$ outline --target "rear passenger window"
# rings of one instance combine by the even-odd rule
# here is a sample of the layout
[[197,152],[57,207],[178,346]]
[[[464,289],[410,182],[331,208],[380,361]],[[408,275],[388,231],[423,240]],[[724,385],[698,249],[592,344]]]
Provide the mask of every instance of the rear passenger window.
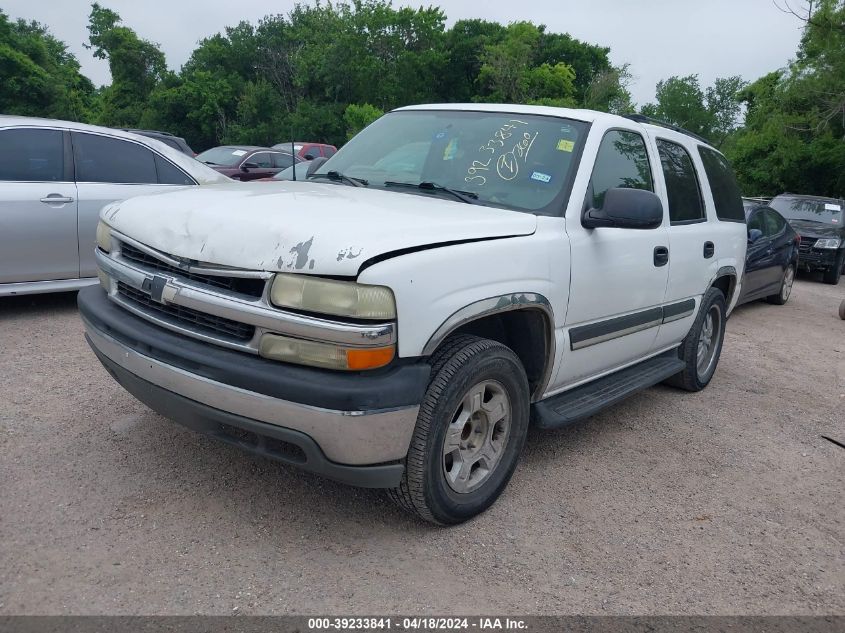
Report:
[[39,182],[63,180],[64,161],[62,132],[58,130],[36,129],[8,129],[0,132],[0,181],[18,181]]
[[699,146],[699,151],[710,186],[718,218],[724,221],[745,222],[744,210],[742,202],[741,193],[734,174],[727,160],[719,153],[707,147]]
[[274,167],[279,168],[285,168],[289,167],[293,164],[294,160],[290,154],[282,153],[273,154]]
[[84,133],[73,133],[76,178],[77,182],[96,182],[142,184],[156,184],[158,180],[153,152],[135,143],[114,138]]
[[657,144],[663,172],[667,189],[670,219],[672,224],[680,224],[701,221],[705,220],[705,210],[697,177],[691,157],[684,147],[676,143],[658,139]]
[[633,188],[653,191],[653,181],[645,143],[642,137],[636,132],[613,130],[607,133],[602,140],[598,153],[591,180],[592,198],[591,203],[593,208],[601,209],[607,190],[614,188]]
[[155,155],[155,163],[157,174],[159,184],[184,185],[194,185],[194,181],[181,170],[171,163],[159,155]]

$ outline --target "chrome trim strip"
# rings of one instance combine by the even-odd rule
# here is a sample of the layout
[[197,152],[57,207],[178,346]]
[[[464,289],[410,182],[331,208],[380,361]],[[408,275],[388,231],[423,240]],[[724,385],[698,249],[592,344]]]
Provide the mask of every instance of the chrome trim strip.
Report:
[[82,318],[90,342],[99,352],[137,377],[184,397],[236,415],[300,431],[312,437],[330,460],[344,464],[359,465],[380,463],[405,458],[416,423],[419,406],[365,411],[345,411],[324,409],[279,399],[217,382],[168,365],[134,351],[98,330],[89,322]]
[[[97,249],[96,258],[98,266],[107,274],[136,289],[149,293],[149,286],[154,276],[167,279],[162,295],[162,302],[181,306],[282,334],[304,339],[341,344],[352,347],[389,346],[397,341],[395,323],[366,324],[353,324],[312,317],[308,317],[265,306],[261,299],[250,299],[222,290],[214,291],[186,279],[182,280],[162,271],[145,271],[135,266],[118,260]],[[182,328],[182,332],[198,338],[202,337],[188,328]],[[139,316],[152,320],[148,312],[141,310]],[[206,340],[217,342],[216,338],[206,336]],[[110,299],[115,300],[115,294],[110,294]]]
[[668,323],[682,319],[686,318],[694,313],[694,309],[692,309],[687,311],[669,316],[664,316],[662,323]]
[[546,359],[543,375],[532,396],[532,402],[541,396],[549,383],[556,356],[554,329],[555,325],[554,314],[550,303],[546,297],[537,293],[514,293],[512,294],[496,296],[474,302],[460,309],[447,318],[431,336],[422,351],[422,356],[430,356],[449,335],[464,324],[495,314],[517,310],[534,309],[541,311],[546,318]]
[[623,329],[618,330],[577,342],[571,342],[571,349],[574,351],[618,338],[654,327],[659,326],[662,322],[662,317],[657,319]]

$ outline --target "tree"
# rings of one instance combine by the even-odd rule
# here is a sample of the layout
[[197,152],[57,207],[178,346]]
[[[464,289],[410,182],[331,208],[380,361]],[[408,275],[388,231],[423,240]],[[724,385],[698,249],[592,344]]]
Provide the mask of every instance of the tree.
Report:
[[53,37],[46,27],[36,22],[12,21],[0,10],[0,106],[0,112],[14,114],[76,120],[87,120],[90,115],[91,102],[94,92],[93,84],[81,74],[78,61],[67,49],[66,45]]
[[382,116],[384,112],[369,104],[349,104],[346,109],[343,116],[347,129],[347,139],[351,139],[355,135],[370,124]]
[[583,103],[584,108],[599,110],[617,114],[628,113],[634,111],[634,106],[630,92],[628,88],[632,79],[628,63],[618,67],[612,67],[594,75],[584,94]]
[[89,42],[85,47],[93,50],[94,57],[108,60],[113,82],[101,92],[97,122],[105,125],[120,126],[135,126],[139,123],[147,100],[154,88],[167,72],[165,57],[155,44],[139,38],[133,30],[121,25],[121,19],[117,13],[94,2],[89,17]]

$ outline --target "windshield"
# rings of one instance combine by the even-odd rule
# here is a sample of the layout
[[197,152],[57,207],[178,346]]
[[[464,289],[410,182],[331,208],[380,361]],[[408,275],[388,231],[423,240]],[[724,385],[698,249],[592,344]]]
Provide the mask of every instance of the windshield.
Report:
[[245,150],[232,147],[217,147],[205,151],[197,155],[196,159],[202,162],[209,164],[225,166],[236,166],[245,154],[249,153]]
[[843,212],[841,203],[830,200],[821,200],[783,197],[777,197],[769,205],[780,213],[786,218],[792,220],[806,220],[839,226],[843,225]]
[[565,201],[571,173],[588,127],[587,123],[556,117],[488,112],[451,111],[401,111],[387,114],[357,135],[333,157],[317,170],[316,175],[336,172],[344,177],[366,181],[367,186],[423,195],[440,195],[455,199],[436,188],[396,187],[396,183],[415,185],[427,183],[465,193],[478,203],[535,213],[558,214]]

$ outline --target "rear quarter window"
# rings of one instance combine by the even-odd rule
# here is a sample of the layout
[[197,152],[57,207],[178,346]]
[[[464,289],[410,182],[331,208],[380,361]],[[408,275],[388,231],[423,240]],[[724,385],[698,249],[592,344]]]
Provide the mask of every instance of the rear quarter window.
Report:
[[699,152],[710,187],[718,219],[724,221],[738,222],[745,223],[745,214],[740,190],[733,171],[726,158],[716,151],[704,146],[699,146]]

